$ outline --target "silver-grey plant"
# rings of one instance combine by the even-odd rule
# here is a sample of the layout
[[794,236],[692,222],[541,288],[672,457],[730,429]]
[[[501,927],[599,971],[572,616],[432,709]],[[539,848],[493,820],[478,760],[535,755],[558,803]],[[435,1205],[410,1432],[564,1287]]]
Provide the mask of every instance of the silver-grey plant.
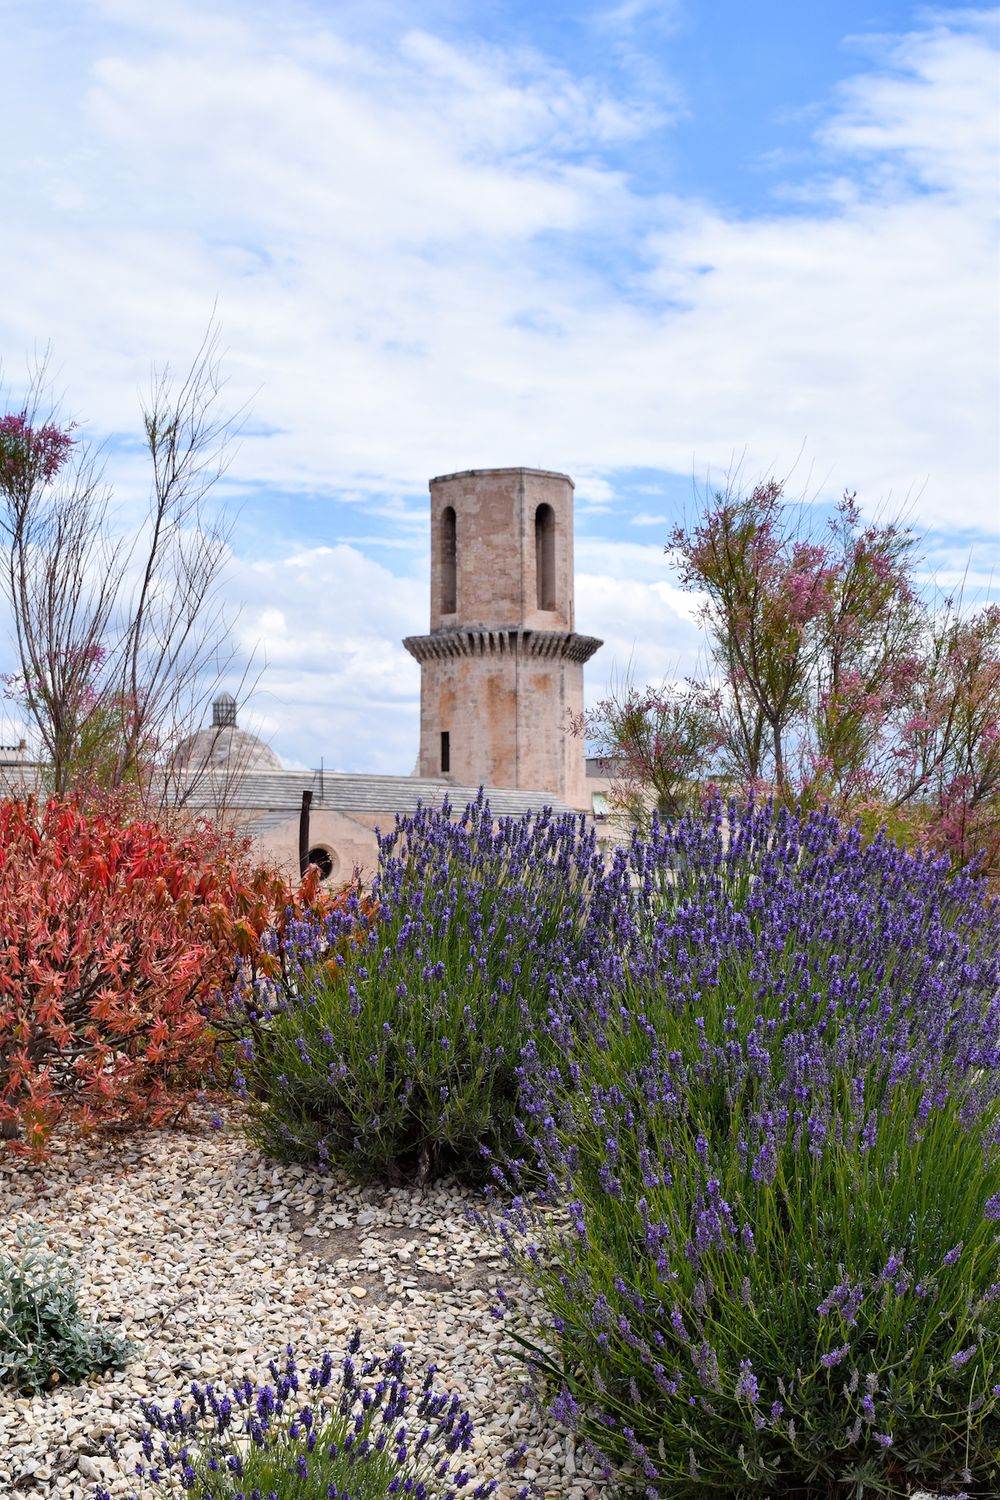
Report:
[[78,1303],[79,1274],[62,1251],[46,1249],[47,1235],[39,1226],[31,1225],[17,1231],[18,1254],[0,1253],[0,1384],[9,1384],[22,1391],[39,1392],[61,1382],[75,1383],[94,1373],[125,1366],[131,1350],[130,1342],[117,1332],[104,1330],[83,1318]]

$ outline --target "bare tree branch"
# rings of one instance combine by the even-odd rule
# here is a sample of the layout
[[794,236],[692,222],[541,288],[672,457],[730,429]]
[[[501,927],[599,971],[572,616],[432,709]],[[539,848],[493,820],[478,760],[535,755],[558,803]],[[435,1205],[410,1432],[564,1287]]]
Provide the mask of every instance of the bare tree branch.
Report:
[[179,741],[200,724],[206,703],[237,662],[221,590],[235,518],[211,493],[230,463],[231,444],[244,414],[223,411],[219,328],[213,316],[189,369],[176,380],[168,367],[154,371],[142,408],[143,429],[152,469],[147,516],[130,541],[112,535],[108,522],[109,492],[100,458],[61,427],[43,400],[48,378],[44,361],[34,372],[23,410],[0,420],[0,539],[5,543],[2,581],[12,606],[20,672],[10,687],[36,728],[56,793],[87,780],[114,790],[132,786],[145,802],[192,801],[194,788],[171,773],[171,757]]

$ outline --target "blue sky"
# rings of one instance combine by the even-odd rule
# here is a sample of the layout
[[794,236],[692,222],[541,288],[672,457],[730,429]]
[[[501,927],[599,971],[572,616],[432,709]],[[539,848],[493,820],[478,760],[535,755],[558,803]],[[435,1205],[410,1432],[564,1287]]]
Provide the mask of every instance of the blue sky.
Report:
[[227,585],[241,647],[266,664],[246,714],[289,763],[408,773],[416,756],[419,671],[398,643],[427,622],[426,479],[457,468],[523,464],[563,469],[577,481],[577,622],[607,643],[587,670],[590,698],[627,669],[649,679],[695,670],[700,648],[691,599],[679,593],[662,548],[672,522],[695,506],[696,487],[769,473],[787,476],[789,493],[822,508],[850,486],[869,512],[905,509],[926,538],[927,572],[949,587],[965,571],[974,598],[998,593],[998,12],[901,4],[741,5],[724,0],[529,5],[511,0],[277,4],[275,0],[5,1],[0,41],[5,82],[0,119],[9,148],[0,163],[0,355],[10,402],[15,404],[29,356],[47,345],[66,410],[107,446],[124,524],[142,501],[143,474],[135,455],[136,396],[153,360],[185,362],[217,305],[233,404],[250,401],[253,413],[225,485],[240,512]]

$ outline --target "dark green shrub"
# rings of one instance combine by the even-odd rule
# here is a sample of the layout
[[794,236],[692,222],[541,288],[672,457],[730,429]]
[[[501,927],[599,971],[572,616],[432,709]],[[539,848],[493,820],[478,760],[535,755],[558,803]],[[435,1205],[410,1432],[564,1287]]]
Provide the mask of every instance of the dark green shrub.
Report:
[[0,1253],[0,1380],[24,1391],[41,1391],[60,1381],[75,1383],[94,1373],[125,1366],[131,1346],[120,1334],[105,1332],[82,1318],[78,1303],[78,1277],[63,1255],[41,1250],[46,1238],[39,1230],[23,1230],[18,1233],[19,1256]]
[[280,979],[262,979],[236,996],[233,1021],[241,1030],[239,1076],[248,1101],[248,1134],[263,1150],[280,1158],[340,1166],[356,1179],[424,1180],[444,1172],[481,1177],[485,1152],[501,1153],[513,1145],[521,1048],[540,1031],[561,975],[578,956],[586,927],[589,894],[601,868],[593,838],[575,816],[502,819],[496,827],[483,795],[454,821],[448,808],[419,811],[382,840],[369,911],[356,902],[322,920],[291,923],[285,935]]

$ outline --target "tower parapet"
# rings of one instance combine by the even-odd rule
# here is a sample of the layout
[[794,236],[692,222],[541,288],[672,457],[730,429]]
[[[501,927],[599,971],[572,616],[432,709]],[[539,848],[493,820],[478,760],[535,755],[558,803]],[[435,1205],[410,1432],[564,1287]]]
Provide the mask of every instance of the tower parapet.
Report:
[[468,470],[431,480],[431,633],[406,639],[403,644],[421,665],[421,737],[419,772],[425,776],[453,775],[457,781],[547,791],[575,806],[587,806],[583,744],[569,733],[569,723],[583,708],[583,665],[603,643],[574,631],[573,482],[567,475],[532,468]]

